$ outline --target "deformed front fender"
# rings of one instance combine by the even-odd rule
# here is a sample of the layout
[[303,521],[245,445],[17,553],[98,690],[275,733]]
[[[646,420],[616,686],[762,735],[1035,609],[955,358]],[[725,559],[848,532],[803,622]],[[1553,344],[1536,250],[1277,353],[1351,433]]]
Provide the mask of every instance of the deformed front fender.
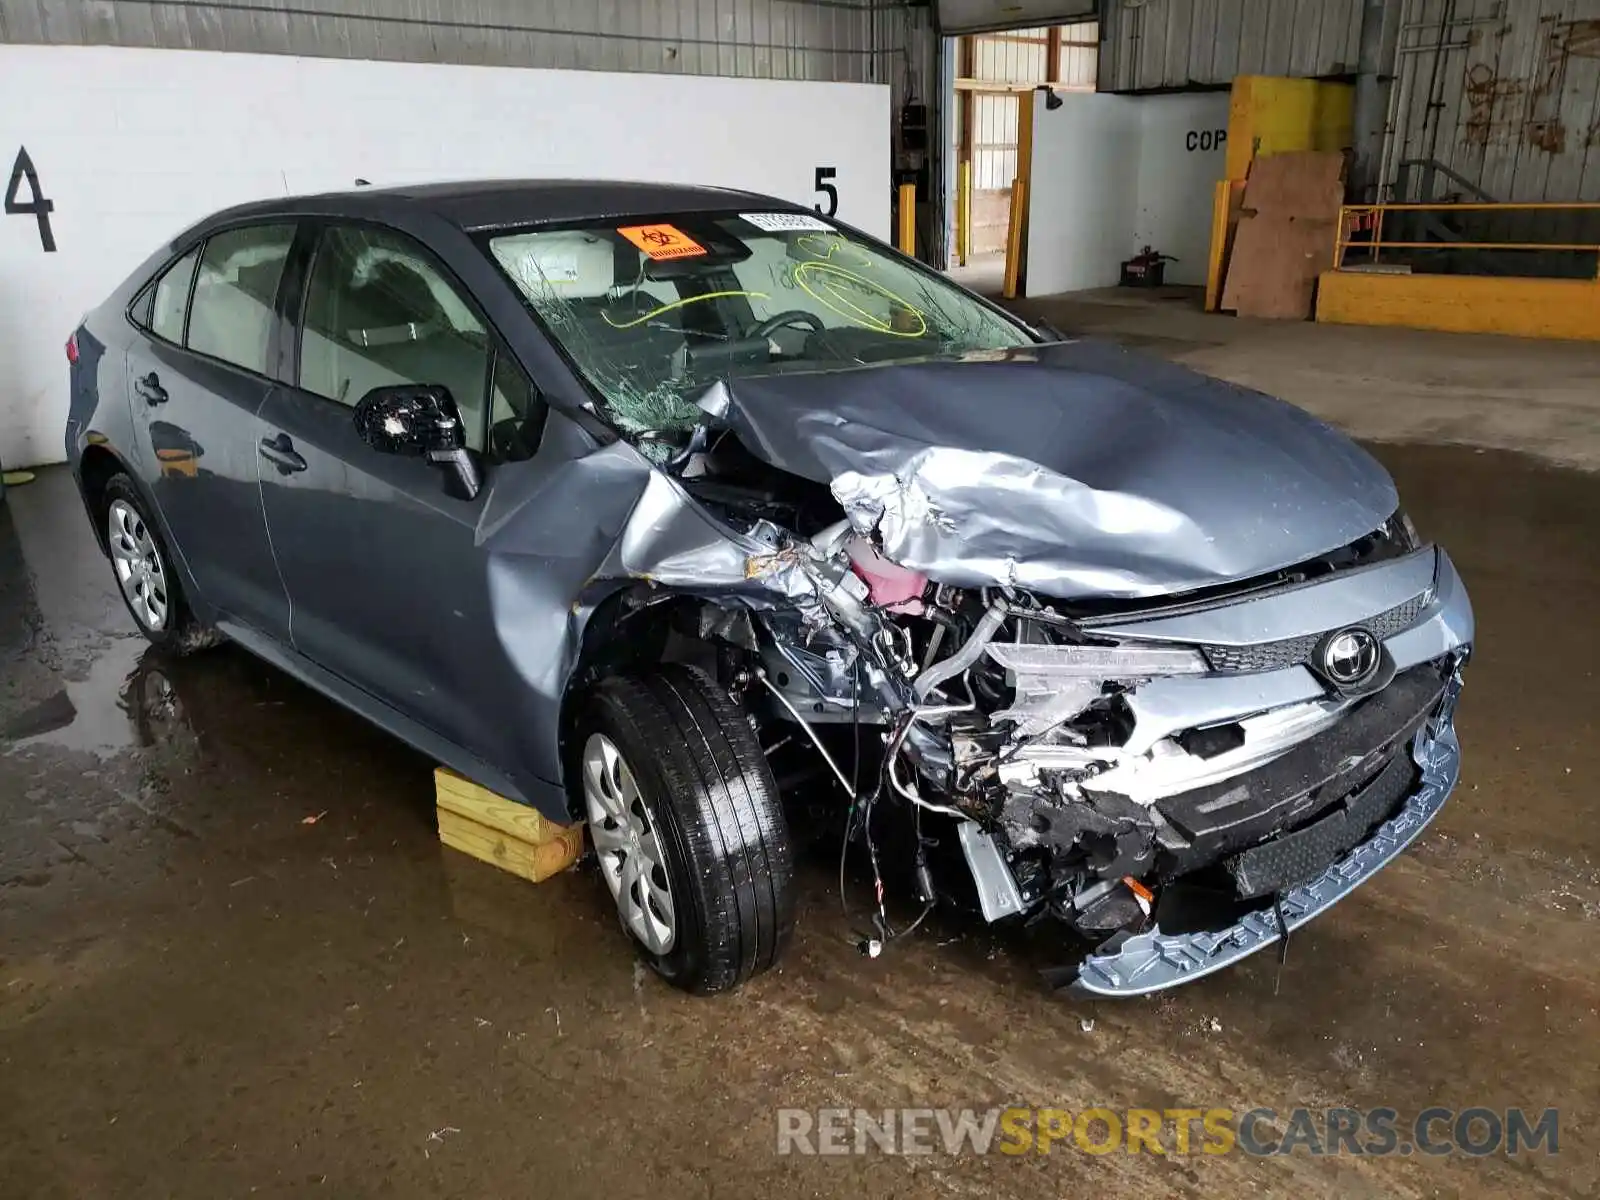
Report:
[[499,468],[477,535],[487,558],[487,588],[494,635],[512,675],[509,690],[518,700],[505,719],[514,725],[502,743],[524,767],[516,773],[530,801],[553,819],[569,819],[562,765],[563,712],[582,664],[586,630],[599,608],[625,589],[641,586],[711,596],[756,607],[803,606],[816,598],[812,581],[780,546],[734,531],[689,497],[678,484],[624,440],[597,447],[571,419],[553,411],[539,453],[529,462]]

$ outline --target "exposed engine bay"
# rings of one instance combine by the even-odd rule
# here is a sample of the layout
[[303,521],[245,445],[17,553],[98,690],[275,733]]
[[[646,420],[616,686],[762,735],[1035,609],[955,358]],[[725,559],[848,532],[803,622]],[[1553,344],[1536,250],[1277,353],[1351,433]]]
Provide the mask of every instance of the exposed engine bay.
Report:
[[774,596],[711,599],[692,606],[687,635],[720,646],[721,676],[760,718],[765,743],[805,748],[846,797],[845,839],[865,839],[878,894],[874,948],[896,934],[886,913],[879,850],[867,832],[880,805],[902,811],[917,829],[906,851],[922,916],[951,888],[930,866],[929,846],[957,844],[984,918],[1055,917],[1102,951],[1152,929],[1214,931],[1316,877],[1387,821],[1419,784],[1416,739],[1452,705],[1471,624],[1449,559],[1421,542],[1400,513],[1348,545],[1263,577],[1151,599],[1058,597],[1018,585],[956,586],[890,559],[871,520],[840,518],[840,490],[773,470],[727,435],[693,445],[673,464],[683,489],[747,537],[746,579],[773,581]]

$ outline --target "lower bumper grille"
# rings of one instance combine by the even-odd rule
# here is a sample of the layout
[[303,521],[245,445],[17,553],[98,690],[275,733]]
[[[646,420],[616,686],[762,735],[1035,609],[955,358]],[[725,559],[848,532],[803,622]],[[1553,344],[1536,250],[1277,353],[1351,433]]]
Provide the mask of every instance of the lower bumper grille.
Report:
[[1273,894],[1314,878],[1341,854],[1365,839],[1373,827],[1391,815],[1404,796],[1414,789],[1419,772],[1408,754],[1398,753],[1373,780],[1347,798],[1338,809],[1305,827],[1232,856],[1225,865],[1235,882],[1238,897],[1246,899]]
[[1340,722],[1256,770],[1158,801],[1156,807],[1187,844],[1166,850],[1158,870],[1170,879],[1309,824],[1374,783],[1426,720],[1446,687],[1440,663],[1427,663],[1398,675],[1384,690],[1358,703]]

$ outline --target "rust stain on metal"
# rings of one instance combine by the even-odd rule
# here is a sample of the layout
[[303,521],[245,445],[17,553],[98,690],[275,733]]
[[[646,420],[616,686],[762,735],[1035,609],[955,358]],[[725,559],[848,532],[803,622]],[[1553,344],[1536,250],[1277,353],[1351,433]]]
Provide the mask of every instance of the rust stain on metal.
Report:
[[1564,153],[1566,146],[1566,129],[1564,123],[1558,119],[1531,121],[1525,125],[1524,136],[1528,144],[1554,155]]
[[1527,144],[1552,155],[1565,153],[1567,132],[1559,110],[1571,55],[1570,37],[1575,27],[1573,22],[1552,22],[1544,39],[1535,85],[1529,94],[1522,124],[1522,135]]
[[1506,134],[1512,129],[1512,102],[1523,94],[1525,86],[1521,80],[1500,78],[1488,63],[1476,63],[1467,71],[1463,92],[1469,109],[1463,128],[1463,140],[1470,145],[1487,146],[1497,133]]
[[1591,58],[1600,58],[1600,19],[1585,19],[1568,22],[1564,27],[1561,44],[1563,52],[1569,56]]

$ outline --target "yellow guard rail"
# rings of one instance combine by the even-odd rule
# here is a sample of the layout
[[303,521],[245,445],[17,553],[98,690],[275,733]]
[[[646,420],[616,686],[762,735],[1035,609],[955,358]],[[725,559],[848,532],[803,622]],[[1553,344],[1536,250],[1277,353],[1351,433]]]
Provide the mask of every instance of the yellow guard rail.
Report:
[[1353,248],[1370,253],[1369,262],[1382,263],[1382,251],[1410,249],[1445,250],[1522,250],[1600,252],[1600,240],[1581,242],[1537,242],[1442,240],[1426,241],[1388,240],[1384,238],[1386,219],[1390,213],[1429,212],[1452,214],[1483,212],[1498,215],[1516,212],[1545,212],[1550,213],[1600,211],[1600,202],[1530,202],[1526,203],[1396,203],[1344,205],[1337,226],[1334,260],[1335,269],[1343,268],[1347,251]]

